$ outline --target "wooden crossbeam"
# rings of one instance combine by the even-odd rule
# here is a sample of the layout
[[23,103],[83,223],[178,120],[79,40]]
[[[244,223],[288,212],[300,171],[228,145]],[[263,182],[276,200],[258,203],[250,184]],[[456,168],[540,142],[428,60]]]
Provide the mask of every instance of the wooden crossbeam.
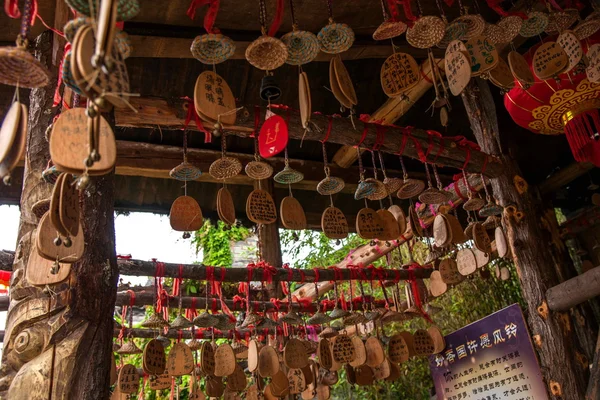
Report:
[[579,177],[587,173],[595,166],[589,162],[584,162],[580,163],[576,162],[562,168],[557,172],[538,185],[538,189],[542,195],[550,194],[563,187]]
[[600,295],[600,267],[596,267],[584,273],[559,284],[547,290],[546,297],[549,308],[554,311],[566,311],[577,305]]
[[[489,177],[499,176],[502,172],[502,164],[500,160],[476,150],[468,149],[459,146],[455,143],[435,137],[430,137],[424,130],[416,129],[412,131],[413,140],[408,140],[404,149],[404,155],[419,159],[419,148],[422,152],[432,146],[426,158],[427,162],[434,162],[441,166],[447,166],[462,169],[464,165],[466,172],[479,173],[484,170],[485,175]],[[163,129],[182,129],[185,121],[187,103],[181,99],[175,99],[169,100],[157,98],[131,98],[130,102],[137,113],[128,108],[115,110],[115,121],[117,126],[140,128],[155,128],[159,126]],[[333,122],[328,142],[351,146],[358,144],[365,125],[368,129],[368,133],[361,145],[366,148],[372,148],[375,143],[376,136],[374,124],[364,124],[359,122],[355,128],[350,120],[342,118],[337,118]],[[291,111],[288,126],[290,139],[318,141],[322,140],[329,121],[327,117],[322,115],[313,115],[311,121],[320,128],[304,132],[299,114]],[[247,110],[238,119],[236,126],[224,126],[225,132],[242,137],[249,137],[254,130],[254,119]],[[398,128],[389,128],[385,133],[385,140],[380,149],[382,152],[396,153],[399,149],[403,140],[403,131]],[[468,156],[470,161],[465,165]],[[260,114],[264,116],[264,111]]]

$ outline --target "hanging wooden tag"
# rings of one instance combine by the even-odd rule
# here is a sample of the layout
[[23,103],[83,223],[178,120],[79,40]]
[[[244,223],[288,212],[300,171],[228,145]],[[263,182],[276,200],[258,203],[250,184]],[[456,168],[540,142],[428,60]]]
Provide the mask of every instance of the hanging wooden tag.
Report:
[[390,373],[388,377],[387,376],[386,381],[390,382],[394,382],[398,380],[401,376],[401,371],[398,365],[388,360],[389,361],[390,369]]
[[[32,245],[27,265],[26,274],[27,282],[32,285],[37,286],[53,285],[64,281],[70,276],[70,264],[66,263],[60,263],[57,273],[52,273],[55,261],[51,261],[40,256],[36,246]],[[36,236],[35,230],[32,234],[35,239]]]
[[261,349],[260,343],[256,340],[250,340],[248,347],[248,369],[251,373],[255,372],[258,367],[259,354]]
[[322,367],[328,370],[331,369],[333,360],[332,359],[331,348],[330,344],[328,340],[324,338],[321,338],[318,345],[317,356],[318,360],[321,366]]
[[253,385],[251,385],[246,391],[245,395],[246,395],[245,399],[248,400],[259,400],[259,389],[257,385],[255,384]]
[[115,384],[118,380],[118,376],[117,371],[116,362],[115,358],[114,353],[111,352],[111,363],[110,374],[109,383],[111,386]]
[[445,71],[451,93],[457,97],[469,83],[471,76],[471,66],[467,57],[461,51],[456,51],[449,53],[445,59]]
[[373,371],[371,367],[367,365],[364,365],[356,368],[355,369],[356,384],[360,386],[369,386],[373,384],[374,380],[374,376]]
[[356,219],[356,229],[357,233],[361,238],[369,240],[370,239],[375,239],[381,236],[384,231],[381,219],[373,209],[369,208],[363,208],[358,212]]
[[434,242],[437,247],[441,248],[446,246],[450,244],[452,238],[450,229],[448,223],[444,214],[439,214],[434,218],[433,229]]
[[309,83],[307,75],[304,71],[299,74],[299,104],[302,126],[305,130],[308,128],[311,115],[311,96]]
[[423,237],[423,229],[420,223],[417,212],[413,206],[412,206],[410,207],[409,208],[409,219],[410,227],[412,232],[415,237]]
[[597,83],[600,82],[600,44],[596,43],[589,47],[586,55],[588,59],[588,66],[586,69],[586,76],[589,81],[593,83]]
[[217,197],[217,210],[219,217],[222,221],[228,225],[234,225],[236,221],[235,213],[235,209],[232,197],[230,193],[227,188],[224,187],[218,190]]
[[269,224],[274,223],[277,219],[277,212],[271,195],[266,191],[259,189],[255,189],[249,196],[246,203],[246,212],[249,219],[253,222],[259,224]]
[[382,66],[380,75],[381,85],[385,94],[389,97],[396,97],[415,86],[420,81],[419,66],[415,60],[410,54],[404,53],[394,53],[386,59]]
[[301,230],[306,229],[307,225],[306,218],[303,208],[299,201],[295,198],[290,196],[286,196],[282,201],[280,205],[280,212],[281,220],[283,225],[286,229],[295,230]]
[[20,126],[21,116],[23,109],[21,103],[17,102],[13,102],[5,116],[0,131],[0,162],[3,162],[7,157],[12,148]]
[[63,174],[65,175],[61,182],[59,215],[61,224],[64,228],[69,236],[75,236],[78,234],[80,222],[79,196],[79,192],[76,188],[72,174]]
[[486,253],[491,253],[491,241],[484,226],[480,223],[475,223],[473,227],[473,240],[476,247],[480,250]]
[[373,368],[374,379],[377,380],[384,380],[388,378],[391,372],[390,362],[389,362],[387,358],[384,358],[384,361],[379,365]]
[[322,230],[326,237],[330,239],[345,239],[348,235],[348,224],[345,216],[341,210],[335,207],[327,207],[322,215],[321,222]]
[[166,368],[166,360],[164,347],[161,342],[155,339],[153,339],[148,342],[144,348],[143,356],[143,360],[142,364],[144,372],[149,375],[160,375],[164,373]]
[[[84,161],[89,155],[88,119],[85,109],[79,107],[63,111],[53,125],[49,146],[52,160],[58,170],[75,173],[85,170]],[[99,120],[99,138],[97,148],[101,158],[86,170],[91,175],[104,174],[109,172],[114,167],[116,160],[116,143],[113,131],[107,121],[102,116],[98,116]]]
[[[17,123],[17,128],[7,153],[2,157],[0,157],[0,179],[10,175],[10,173],[17,165],[23,157],[25,150],[27,135],[28,114],[27,107],[17,102],[21,109]],[[15,122],[12,120],[8,120],[8,127],[5,131],[6,135],[10,136],[13,128],[11,125]],[[0,151],[5,153],[6,149],[2,149],[6,144],[7,142],[11,141],[9,136],[4,142],[4,144],[0,144]],[[0,136],[4,136],[4,133],[0,132]]]
[[328,386],[332,386],[336,384],[339,380],[339,376],[337,372],[335,371],[330,371],[324,368],[320,368],[319,373],[319,377],[318,382],[319,382],[324,385]]
[[52,224],[48,212],[41,218],[36,236],[36,244],[39,255],[48,260],[55,261],[57,260],[62,263],[75,263],[82,257],[84,250],[84,245],[83,230],[80,228],[77,236],[71,238],[71,246],[67,247],[62,244],[59,246],[54,245],[54,240],[57,236],[57,232],[55,228]]
[[456,257],[457,268],[460,274],[464,276],[467,276],[473,273],[477,270],[477,260],[475,255],[472,250],[468,248],[465,248],[458,251]]
[[355,358],[348,363],[353,367],[358,367],[365,364],[367,359],[366,351],[364,343],[362,339],[358,336],[353,336],[351,339],[354,348]]
[[228,375],[227,380],[227,389],[236,392],[241,392],[246,388],[247,384],[247,379],[243,369],[239,364],[235,363],[235,367],[233,373]]
[[393,205],[388,208],[388,209],[392,214],[395,218],[398,224],[399,228],[400,235],[406,233],[408,226],[406,216],[402,209],[398,206],[397,205]]
[[127,364],[120,368],[118,382],[118,388],[121,393],[125,394],[129,394],[136,393],[139,389],[140,380],[140,376],[135,366],[131,364]]
[[271,346],[268,345],[261,348],[258,359],[258,371],[261,377],[273,377],[280,369],[279,359],[276,350]]
[[331,397],[330,389],[329,386],[323,385],[318,385],[317,390],[316,396],[317,400],[329,400]]
[[166,374],[162,374],[160,375],[150,375],[148,379],[148,384],[150,389],[153,390],[161,390],[168,389],[171,385],[171,383],[172,379],[170,375]]
[[478,36],[467,41],[465,45],[470,56],[471,72],[471,76],[478,76],[492,69],[497,65],[499,57],[495,46],[488,39],[483,36]]
[[489,71],[489,77],[491,82],[498,87],[502,89],[509,89],[513,88],[515,84],[514,79],[515,79],[507,63],[501,58],[499,58],[496,67]]
[[458,271],[456,262],[452,258],[448,258],[441,261],[439,265],[439,271],[442,279],[446,284],[451,285],[455,285],[463,281],[464,277]]
[[202,212],[198,203],[195,199],[189,196],[180,196],[172,204],[169,217],[171,226],[173,230],[182,232],[191,231],[195,231],[201,228],[203,223],[203,219]]
[[372,336],[366,340],[365,344],[366,356],[367,356],[366,365],[367,365],[373,368],[381,364],[384,360],[385,354],[383,347],[380,340],[376,337]]
[[271,393],[276,397],[283,397],[289,395],[289,383],[287,375],[284,371],[280,369],[281,370],[277,371],[271,380],[270,384]]
[[397,334],[391,337],[388,346],[388,355],[391,361],[395,363],[402,363],[408,361],[409,357],[409,350],[405,340],[402,335]]
[[467,238],[461,225],[457,217],[451,214],[445,214],[445,218],[451,231],[452,243],[457,244],[461,244],[467,241]]
[[414,343],[414,347],[416,355],[421,356],[428,356],[434,353],[435,348],[434,343],[428,331],[421,329],[417,329],[413,335]]
[[190,374],[194,367],[194,361],[191,349],[184,343],[182,342],[173,344],[168,354],[166,372],[172,376],[180,376]]
[[340,363],[349,363],[355,359],[356,355],[354,345],[351,338],[346,335],[340,335],[335,338],[332,351],[334,360]]
[[[332,357],[332,365],[330,369],[328,370],[331,372],[335,372],[337,373],[337,371],[341,370],[341,369],[343,365],[339,361],[338,362],[334,356],[334,346],[336,341],[339,336],[334,336],[329,340],[330,344],[330,350]],[[336,375],[337,378],[337,374]]]
[[341,91],[344,95],[350,102],[353,106],[357,104],[357,98],[353,83],[347,70],[345,66],[342,61],[340,56],[334,56],[332,60],[333,60],[335,73],[338,84]]
[[439,297],[447,291],[447,285],[444,281],[439,271],[434,270],[431,275],[429,281],[430,286],[429,286],[431,294],[435,297]]
[[313,383],[313,370],[312,370],[314,362],[313,360],[309,360],[309,364],[301,369],[302,372],[307,386]]
[[441,353],[444,349],[446,346],[444,337],[441,331],[438,326],[434,325],[430,326],[427,331],[433,342],[434,346],[433,354]]
[[353,105],[351,101],[344,95],[339,85],[335,70],[335,57],[330,60],[329,71],[330,84],[332,92],[335,98],[339,101],[341,105],[349,109],[351,109]]
[[305,367],[309,364],[309,360],[304,343],[298,339],[293,338],[288,340],[287,344],[285,346],[283,354],[283,360],[285,364],[288,368],[295,369],[300,369]]
[[513,77],[519,81],[522,85],[527,86],[533,85],[535,81],[533,74],[530,68],[528,63],[523,56],[519,53],[515,51],[511,51],[508,56],[509,67],[512,73]]
[[235,125],[236,119],[236,112],[232,112],[236,109],[235,99],[231,90],[226,81],[220,76],[212,71],[203,71],[197,79],[194,90],[194,104],[197,110],[198,114],[202,114],[210,121],[215,122],[219,121],[223,124],[230,125]]
[[218,377],[223,377],[228,376],[234,373],[236,365],[235,359],[235,355],[232,347],[228,343],[220,344],[215,353],[215,366],[214,375]]
[[301,397],[304,400],[313,400],[317,394],[316,389],[314,384],[308,384],[306,390],[302,392]]
[[260,155],[264,158],[269,158],[274,156],[284,150],[288,143],[288,127],[286,121],[281,116],[273,114],[265,120],[260,130],[258,139]]
[[222,378],[213,376],[208,376],[206,379],[206,393],[209,397],[213,397],[220,398],[223,394],[225,390],[225,387],[223,383]]
[[61,173],[56,180],[55,184],[52,191],[52,195],[50,199],[49,217],[53,226],[58,233],[63,236],[67,236],[68,233],[62,224],[60,217],[60,202],[62,183],[65,177],[66,177],[66,173]]
[[445,54],[445,59],[450,54],[454,52],[460,52],[467,56],[467,60],[470,66],[470,58],[469,53],[466,47],[464,42],[461,40],[454,40],[452,41],[451,41],[446,49]]
[[406,331],[402,331],[402,332],[397,333],[403,337],[409,352],[409,358],[414,356],[416,355],[414,347],[414,341],[413,336],[410,332]]
[[289,369],[287,374],[289,390],[290,394],[294,395],[302,393],[306,389],[307,385],[306,383],[305,376],[301,369]]
[[508,253],[508,247],[503,229],[500,227],[496,227],[495,232],[495,239],[496,247],[498,255],[500,258],[504,258]]
[[387,241],[392,240],[396,240],[400,236],[400,232],[399,225],[396,219],[391,212],[385,209],[376,210],[381,222],[383,228],[383,232],[378,239]]
[[546,42],[536,49],[532,62],[533,72],[538,79],[545,80],[555,77],[562,73],[569,65],[569,58],[563,49],[555,42]]
[[206,341],[202,343],[200,351],[200,365],[201,369],[204,373],[204,374],[209,376],[214,375],[215,367],[215,351],[211,343]]

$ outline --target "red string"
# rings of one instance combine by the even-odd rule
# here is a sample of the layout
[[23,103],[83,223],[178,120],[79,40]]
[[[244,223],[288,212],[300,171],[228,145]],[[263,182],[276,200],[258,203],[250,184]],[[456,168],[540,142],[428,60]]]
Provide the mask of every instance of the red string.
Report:
[[187,129],[187,128],[193,118],[196,125],[197,129],[205,134],[205,143],[210,143],[212,139],[210,131],[209,131],[204,127],[202,122],[199,116],[196,111],[193,99],[186,96],[181,98],[183,100],[187,102],[187,113],[186,118],[184,122],[184,126],[183,130]]
[[377,151],[381,148],[385,141],[385,132],[387,131],[388,127],[381,125],[377,124],[379,125],[376,125],[376,139],[372,149],[372,151]]
[[409,276],[408,281],[411,285],[412,292],[415,300],[415,304],[417,308],[422,314],[423,316],[428,322],[433,323],[433,322],[427,313],[423,310],[422,306],[422,302],[420,298],[418,285],[417,280],[415,274],[415,270],[421,268],[420,264],[414,263],[408,267],[408,273]]
[[332,128],[332,116],[327,116],[328,120],[328,125],[327,130],[325,136],[321,142],[322,144],[326,143],[329,138]]
[[409,136],[411,136],[411,133],[413,129],[413,127],[404,127],[406,128],[402,128],[402,140],[401,145],[399,149],[396,154],[401,156],[404,152],[404,150],[408,141]]
[[16,19],[21,17],[21,13],[18,6],[18,0],[5,0],[4,7],[5,12],[7,16],[11,18]]
[[405,16],[407,20],[407,24],[409,27],[413,27],[412,26],[417,19],[417,17],[412,13],[411,4],[411,0],[405,0],[401,1],[395,0],[400,4],[402,4]]
[[398,21],[400,20],[400,16],[397,5],[396,0],[387,0],[388,9],[390,13],[391,17],[390,20],[393,21]]
[[190,19],[194,20],[197,8],[202,7],[200,6],[208,5],[209,7],[205,16],[204,21],[204,27],[207,33],[219,33],[218,29],[214,28],[214,24],[216,19],[219,7],[219,0],[193,0],[190,5],[186,13]]
[[277,6],[275,15],[272,23],[269,29],[268,34],[268,35],[274,37],[277,32],[282,22],[284,10],[284,1],[282,0],[277,0]]
[[368,133],[368,131],[369,125],[366,123],[364,123],[364,128],[360,139],[357,145],[354,146],[354,148],[359,148],[364,141]]

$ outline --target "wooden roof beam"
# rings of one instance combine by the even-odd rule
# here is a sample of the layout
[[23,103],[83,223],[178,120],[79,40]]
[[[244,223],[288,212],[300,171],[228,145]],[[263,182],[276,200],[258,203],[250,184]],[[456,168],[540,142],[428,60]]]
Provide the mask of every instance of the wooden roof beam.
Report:
[[[434,162],[438,165],[462,169],[469,155],[470,159],[465,168],[467,172],[478,173],[485,169],[485,176],[494,177],[501,175],[503,169],[501,161],[497,158],[475,150],[469,150],[459,147],[456,143],[435,137],[430,138],[426,131],[419,129],[415,129],[411,132],[414,140],[408,140],[404,150],[404,155],[415,159],[419,159],[419,149],[427,149],[431,143],[432,148],[427,158],[427,162]],[[131,98],[130,102],[137,113],[128,108],[115,110],[115,122],[117,126],[139,128],[155,128],[159,126],[163,129],[183,129],[186,112],[184,106],[188,105],[181,99],[139,98]],[[318,141],[322,140],[328,125],[328,118],[323,115],[313,115],[311,121],[320,128],[305,132],[302,126],[299,114],[292,111],[289,120],[289,138],[297,140],[307,140]],[[359,122],[355,128],[350,120],[343,118],[336,118],[333,123],[328,142],[349,146],[356,145],[360,140],[363,129],[363,124]],[[240,113],[236,126],[224,126],[224,132],[242,137],[249,137],[254,129],[254,119],[250,112],[245,110]],[[398,128],[390,127],[385,133],[385,140],[380,149],[383,153],[397,153],[403,138],[403,131]],[[374,145],[376,135],[374,125],[369,131],[361,146],[369,149]],[[188,129],[197,130],[196,126],[189,126]]]

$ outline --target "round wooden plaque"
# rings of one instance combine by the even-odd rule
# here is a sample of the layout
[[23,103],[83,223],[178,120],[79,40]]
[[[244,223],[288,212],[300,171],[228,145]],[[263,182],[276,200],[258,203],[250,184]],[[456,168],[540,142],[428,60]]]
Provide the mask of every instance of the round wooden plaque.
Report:
[[336,57],[334,57],[330,60],[329,71],[329,76],[331,89],[334,96],[340,103],[343,106],[351,110],[353,103],[345,96],[340,87],[338,81],[335,69],[335,61]]
[[347,70],[339,56],[333,56],[334,69],[335,73],[338,84],[341,91],[344,95],[350,102],[353,106],[357,104],[357,98],[353,83]]
[[431,294],[435,297],[439,297],[447,291],[447,285],[444,281],[439,271],[434,270],[431,275],[429,281],[430,286],[429,286]]
[[194,361],[191,349],[184,343],[182,342],[173,344],[168,354],[166,372],[172,376],[180,376],[190,374],[194,367]]
[[261,349],[260,343],[256,340],[250,340],[248,347],[248,368],[249,372],[253,373],[258,367],[259,354]]
[[445,346],[446,346],[444,337],[440,329],[435,325],[430,326],[427,331],[428,332],[434,344],[434,349],[433,353],[440,353],[444,350]]
[[131,364],[127,364],[120,368],[118,379],[118,383],[117,385],[120,392],[124,394],[129,394],[136,393],[139,389],[140,380],[140,376],[135,366]]
[[490,255],[487,253],[483,252],[475,247],[471,249],[475,255],[477,262],[477,268],[482,268],[489,263],[490,259]]
[[442,279],[446,284],[451,285],[455,285],[463,281],[464,277],[458,271],[456,262],[452,258],[448,258],[441,261],[439,265],[439,271]]
[[348,363],[353,367],[358,367],[365,364],[367,360],[366,349],[363,340],[358,336],[353,336],[351,339],[354,349],[355,355],[354,359]]
[[383,240],[396,240],[401,234],[399,225],[396,219],[393,214],[389,211],[385,209],[376,210],[381,222],[383,228],[383,232],[378,239]]
[[172,379],[168,374],[162,374],[160,375],[150,375],[148,378],[148,387],[152,390],[161,390],[170,388]]
[[428,331],[421,329],[415,331],[413,338],[414,347],[416,355],[421,356],[428,356],[434,353],[435,347],[433,340],[430,335]]
[[390,97],[396,97],[415,86],[420,81],[419,65],[410,54],[398,52],[393,54],[387,58],[382,66],[380,75],[381,85],[385,94]]
[[396,219],[397,222],[399,227],[399,231],[401,235],[407,232],[408,225],[405,213],[403,211],[400,206],[395,205],[391,205],[388,209]]
[[373,368],[381,364],[385,357],[385,353],[380,340],[376,337],[371,336],[366,340],[365,345],[366,353],[367,357],[366,364],[367,365]]
[[532,61],[533,72],[538,79],[542,80],[546,80],[557,76],[566,70],[569,65],[569,58],[563,49],[555,42],[546,42],[537,48]]
[[160,341],[153,339],[148,342],[144,348],[143,357],[143,369],[146,374],[151,375],[160,375],[164,373],[166,368],[166,360],[164,347]]
[[[50,154],[53,162],[58,170],[69,172],[83,171],[85,168],[83,160],[89,156],[88,119],[85,108],[73,108],[62,112],[54,123],[50,140]],[[116,143],[113,132],[109,124],[102,116],[97,116],[100,118],[99,141],[97,148],[101,158],[87,170],[90,175],[107,173],[114,167],[116,160]]]
[[202,212],[198,203],[195,199],[189,196],[180,196],[172,204],[169,217],[171,226],[173,230],[182,232],[191,231],[195,231],[201,228],[203,223],[203,219]]
[[563,49],[568,58],[568,67],[562,72],[565,73],[570,71],[577,66],[582,59],[583,55],[583,51],[581,43],[574,32],[570,31],[563,31],[556,40],[557,44]]
[[280,369],[279,359],[276,350],[271,346],[268,345],[261,348],[258,359],[258,372],[261,377],[273,377]]
[[401,376],[401,371],[399,367],[396,363],[391,362],[391,360],[388,360],[390,367],[390,374],[386,379],[386,381],[390,382],[394,382],[398,380]]
[[235,355],[232,347],[228,343],[220,344],[215,353],[215,364],[214,375],[218,377],[225,377],[230,375],[234,373],[236,366]]
[[340,335],[335,338],[333,345],[333,359],[339,363],[349,363],[355,359],[356,355],[354,345],[351,338],[346,335]]
[[496,227],[495,232],[495,239],[496,247],[498,254],[499,257],[504,258],[508,253],[508,245],[506,239],[506,237],[502,228],[500,227]]
[[308,128],[311,115],[311,99],[310,88],[308,78],[306,72],[301,72],[299,75],[299,103],[302,125],[304,129]]
[[259,224],[269,224],[274,223],[277,219],[277,211],[273,199],[269,193],[260,189],[255,189],[249,196],[246,203],[246,212],[249,219],[253,222]]
[[433,229],[434,242],[437,247],[442,248],[450,244],[452,239],[451,231],[445,216],[444,214],[439,214],[434,218]]
[[367,365],[364,365],[356,368],[355,369],[356,384],[360,386],[369,386],[373,384],[374,380],[374,376],[373,371],[371,367]]
[[82,257],[84,250],[84,243],[83,230],[80,228],[77,236],[71,238],[72,245],[69,248],[63,245],[57,246],[53,243],[57,233],[55,228],[52,224],[48,212],[41,217],[36,236],[36,244],[39,255],[44,258],[53,261],[59,260],[62,263],[75,263]]
[[295,369],[300,369],[305,367],[309,364],[309,360],[304,343],[300,339],[293,338],[289,339],[284,349],[283,358],[284,363],[288,368]]
[[228,125],[235,125],[236,117],[236,112],[230,112],[236,108],[235,99],[231,90],[226,81],[220,76],[212,71],[203,71],[197,79],[194,91],[194,104],[199,115],[206,117],[210,121],[216,122],[221,114],[220,123]]
[[324,368],[328,370],[332,368],[333,358],[331,352],[331,348],[330,344],[328,340],[324,338],[321,338],[318,345],[317,355],[320,365]]
[[204,374],[209,376],[214,375],[215,369],[215,350],[210,342],[206,341],[202,343],[200,350],[200,367]]
[[225,390],[225,387],[222,381],[222,379],[214,376],[210,376],[206,378],[206,393],[209,397],[213,397],[220,398],[223,394]]
[[217,196],[217,209],[219,217],[223,222],[229,225],[234,225],[236,221],[235,213],[235,209],[232,197],[230,193],[227,188],[223,187],[224,188],[219,189]]
[[384,229],[381,220],[376,211],[370,208],[363,208],[358,212],[356,219],[356,229],[357,233],[361,238],[369,240],[379,238],[383,233]]
[[511,51],[508,56],[509,67],[512,73],[513,77],[519,81],[522,85],[529,86],[535,83],[535,79],[527,61],[525,59],[521,54],[515,51]]
[[286,229],[295,230],[301,230],[306,229],[307,225],[306,218],[303,208],[299,201],[295,198],[290,196],[286,196],[282,201],[280,205],[280,214],[282,223]]
[[[38,252],[37,247],[32,243],[27,265],[26,274],[27,282],[32,285],[37,286],[53,285],[64,281],[70,276],[70,264],[66,263],[61,263],[57,273],[53,275],[52,270],[54,263],[55,262],[41,257]],[[37,237],[35,231],[32,232],[33,238]]]
[[489,71],[489,77],[491,82],[502,89],[509,89],[513,88],[515,84],[514,79],[515,79],[507,63],[501,58],[499,58],[498,63],[495,68]]
[[289,395],[289,383],[287,375],[284,371],[280,369],[280,370],[276,372],[274,376],[273,376],[269,385],[272,393],[275,397],[283,397]]
[[327,207],[322,215],[321,222],[322,230],[326,237],[330,239],[342,239],[348,237],[348,224],[345,216],[341,210],[335,207]]
[[473,239],[475,246],[480,250],[486,253],[491,253],[491,241],[484,226],[480,223],[475,223],[473,226]]
[[239,364],[235,363],[234,372],[227,377],[227,389],[236,392],[241,392],[246,388],[247,384],[247,379],[243,369]]
[[473,273],[477,270],[477,260],[475,255],[472,250],[468,248],[465,248],[458,251],[456,257],[457,268],[459,273],[464,276],[467,276]]
[[384,380],[388,378],[391,372],[390,361],[386,358],[384,358],[384,361],[379,365],[373,368],[374,379],[377,380]]
[[445,59],[445,70],[449,88],[453,95],[457,96],[462,92],[469,82],[471,77],[471,66],[467,57],[461,51],[455,51],[448,54]]
[[391,361],[395,363],[402,363],[408,361],[409,357],[410,357],[409,350],[403,335],[398,334],[391,337],[388,346],[388,355]]
[[471,76],[478,76],[492,69],[497,65],[499,57],[495,46],[488,39],[483,36],[478,36],[469,40],[465,45],[470,56],[471,72]]
[[290,394],[294,394],[293,395],[302,393],[307,387],[305,376],[301,369],[289,369],[287,374],[289,390]]
[[330,390],[329,386],[322,385],[318,385],[317,390],[317,394],[316,396],[317,400],[329,400],[331,396]]

